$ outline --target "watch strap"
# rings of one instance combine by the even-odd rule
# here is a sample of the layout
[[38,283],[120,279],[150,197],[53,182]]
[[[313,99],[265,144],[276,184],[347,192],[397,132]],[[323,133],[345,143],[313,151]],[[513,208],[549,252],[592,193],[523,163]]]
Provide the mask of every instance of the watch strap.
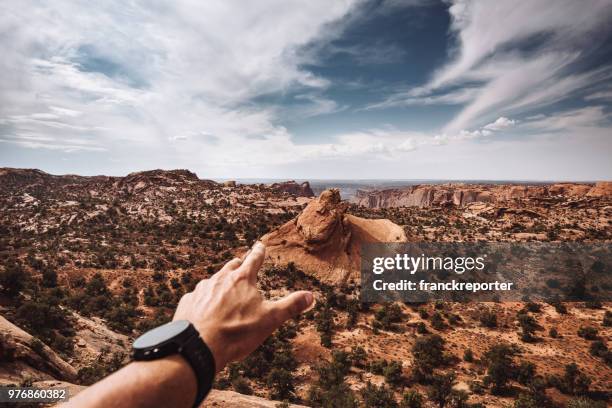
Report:
[[184,343],[178,351],[187,361],[193,369],[197,379],[197,393],[194,408],[199,406],[211,390],[213,383],[216,370],[214,358],[212,353],[206,344],[201,338],[195,328],[193,328],[195,333]]

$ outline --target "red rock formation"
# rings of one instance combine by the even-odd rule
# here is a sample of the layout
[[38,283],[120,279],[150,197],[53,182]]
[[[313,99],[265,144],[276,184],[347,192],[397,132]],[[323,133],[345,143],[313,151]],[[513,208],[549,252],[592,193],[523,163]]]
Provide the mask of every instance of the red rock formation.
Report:
[[285,192],[294,195],[298,197],[313,197],[314,195],[312,190],[308,181],[299,184],[293,180],[285,182],[277,183],[272,184],[270,187],[280,192]]
[[382,242],[406,242],[406,237],[402,228],[386,219],[373,220],[360,218],[346,213],[347,203],[341,201],[339,191],[334,189],[324,191],[318,199],[312,200],[304,210],[297,217],[264,236],[261,240],[266,244],[268,259],[279,266],[292,262],[301,269],[327,283],[335,283],[344,282],[350,279],[359,280],[359,274],[361,245],[365,243]]

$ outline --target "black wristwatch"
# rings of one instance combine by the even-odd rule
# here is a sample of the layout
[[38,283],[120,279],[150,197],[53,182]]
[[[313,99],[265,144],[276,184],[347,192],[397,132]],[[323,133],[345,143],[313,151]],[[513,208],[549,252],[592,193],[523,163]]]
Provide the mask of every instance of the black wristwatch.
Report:
[[146,361],[158,359],[174,354],[179,354],[185,358],[196,374],[198,389],[194,407],[198,407],[207,395],[212,387],[215,373],[215,362],[211,351],[201,338],[193,325],[188,320],[178,320],[160,326],[145,333],[133,342],[133,359],[137,361]]

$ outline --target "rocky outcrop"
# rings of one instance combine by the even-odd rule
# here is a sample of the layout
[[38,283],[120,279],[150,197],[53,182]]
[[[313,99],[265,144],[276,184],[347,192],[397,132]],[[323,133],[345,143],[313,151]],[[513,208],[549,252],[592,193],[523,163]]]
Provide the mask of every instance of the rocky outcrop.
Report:
[[594,187],[589,190],[587,194],[587,196],[594,197],[612,197],[612,182],[607,181],[609,182],[597,182]]
[[372,208],[409,207],[425,207],[451,205],[458,206],[464,206],[472,202],[484,202],[491,203],[496,201],[495,197],[491,192],[465,187],[457,187],[445,185],[419,185],[403,188],[372,191],[358,191],[353,201],[357,204]]
[[490,203],[504,203],[516,200],[562,196],[579,198],[587,196],[592,197],[612,197],[612,182],[601,182],[596,184],[563,183],[544,185],[516,185],[468,184],[460,183],[432,185],[418,185],[402,188],[368,191],[359,190],[352,200],[356,204],[370,208],[413,207],[425,207],[450,206],[463,207],[473,202]]
[[294,219],[262,237],[262,241],[266,244],[268,257],[271,262],[282,265],[292,262],[302,270],[327,283],[338,283],[359,279],[360,257],[361,245],[366,243],[385,242],[406,242],[406,236],[402,228],[386,219],[371,220],[354,216],[346,213],[347,203],[341,201],[339,191],[334,189],[324,191],[318,199],[312,200],[302,212]]
[[[281,402],[269,400],[259,397],[240,394],[232,391],[220,390],[212,390],[200,407],[203,408],[243,408],[247,407],[258,408],[276,408]],[[294,408],[307,408],[302,405],[289,404],[289,407]]]
[[[276,408],[281,402],[264,399],[260,397],[241,394],[236,392],[225,390],[220,390],[212,389],[207,397],[200,406],[200,408],[266,408]],[[41,388],[67,388],[71,398],[88,387],[74,384],[69,382],[53,380],[46,380],[33,382],[33,386]],[[303,405],[289,404],[289,408],[307,408]]]
[[217,184],[209,180],[200,180],[195,173],[188,170],[180,169],[178,170],[154,170],[131,173],[124,177],[115,179],[114,186],[120,190],[129,193],[136,193],[147,189],[150,187],[160,188],[158,187],[171,187],[177,185],[187,185],[200,182],[212,184]]
[[77,375],[76,370],[59,356],[50,348],[0,315],[0,352],[2,363],[0,370],[0,378],[3,383],[19,383],[25,375],[41,380],[56,379],[74,381]]
[[306,181],[300,184],[292,180],[291,181],[276,183],[270,185],[271,188],[282,193],[285,192],[293,195],[297,197],[313,197],[314,195],[312,190],[308,181]]

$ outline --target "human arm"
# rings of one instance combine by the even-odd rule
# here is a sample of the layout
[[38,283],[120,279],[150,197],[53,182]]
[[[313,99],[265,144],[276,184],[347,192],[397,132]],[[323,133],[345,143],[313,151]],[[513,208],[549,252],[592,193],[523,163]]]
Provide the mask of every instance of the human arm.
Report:
[[[243,358],[253,351],[277,328],[290,318],[307,309],[313,302],[312,293],[304,291],[295,292],[277,301],[266,301],[256,287],[257,273],[264,261],[265,249],[263,244],[257,242],[243,260],[237,258],[229,262],[215,275],[198,283],[194,291],[186,294],[181,298],[173,320],[188,320],[193,324],[213,354],[217,372],[230,362]],[[191,407],[195,400],[197,385],[195,374],[187,362],[179,354],[157,360],[133,362],[106,378],[83,391],[62,407],[161,407]]]

